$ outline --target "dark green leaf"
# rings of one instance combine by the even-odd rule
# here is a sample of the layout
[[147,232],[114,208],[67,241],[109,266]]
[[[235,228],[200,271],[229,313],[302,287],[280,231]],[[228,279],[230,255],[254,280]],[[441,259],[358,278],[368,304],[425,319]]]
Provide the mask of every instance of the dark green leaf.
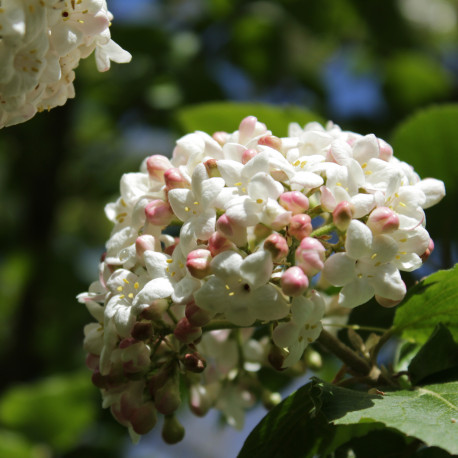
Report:
[[436,377],[440,375],[444,377],[452,375],[452,371],[456,375],[458,375],[458,344],[454,341],[450,331],[442,324],[438,324],[431,336],[410,363],[408,369],[410,374],[410,378],[413,384],[424,383],[428,380],[431,382],[431,376],[436,375]]
[[437,106],[420,111],[399,126],[393,135],[391,143],[398,158],[411,164],[422,177],[435,177],[443,180],[449,193],[456,189],[457,182],[458,158],[456,151],[458,147],[458,104]]
[[447,326],[455,339],[458,339],[458,265],[453,268],[448,270],[436,272],[420,282],[409,291],[404,301],[397,309],[395,314],[393,331],[406,339],[421,343],[425,343],[437,324],[442,323]]
[[322,118],[309,111],[293,106],[287,106],[281,107],[255,103],[239,103],[220,102],[216,103],[209,103],[186,107],[179,111],[178,116],[178,120],[185,132],[192,132],[197,130],[204,131],[210,134],[217,131],[223,131],[232,132],[238,129],[241,120],[247,116],[253,116],[257,117],[259,121],[265,123],[272,134],[279,137],[287,135],[287,130],[289,123],[296,122],[303,126],[307,123],[313,121],[321,122]]

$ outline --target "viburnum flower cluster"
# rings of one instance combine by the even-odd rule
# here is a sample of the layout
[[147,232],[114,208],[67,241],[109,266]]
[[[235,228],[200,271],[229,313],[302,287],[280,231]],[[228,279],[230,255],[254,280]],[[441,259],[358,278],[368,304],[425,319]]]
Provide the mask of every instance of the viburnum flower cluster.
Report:
[[[334,124],[290,125],[288,138],[278,138],[252,116],[243,119],[236,133],[191,133],[178,140],[171,159],[157,154],[146,158],[138,173],[126,173],[121,180],[121,197],[106,207],[106,215],[115,224],[101,262],[99,279],[78,299],[85,304],[96,321],[85,326],[84,346],[88,353],[87,364],[93,372],[93,383],[101,389],[104,407],[110,407],[113,416],[128,428],[134,440],[154,427],[158,412],[164,415],[163,438],[170,443],[181,440],[185,432],[175,415],[184,394],[192,412],[202,416],[211,408],[220,409],[230,424],[241,427],[245,410],[261,398],[269,405],[275,398],[258,380],[256,372],[265,365],[281,370],[298,364],[307,346],[319,337],[328,307],[350,309],[375,298],[380,305],[390,307],[401,301],[407,290],[399,272],[416,270],[434,249],[425,225],[424,209],[436,204],[445,194],[443,182],[430,178],[421,180],[409,165],[395,158],[389,144],[371,134],[366,136],[344,131]],[[332,298],[324,292],[328,290],[340,291]]]
[[74,69],[78,66],[80,59],[88,57],[94,50],[98,71],[107,71],[110,67],[110,61],[123,63],[131,61],[131,55],[112,40],[109,29],[113,17],[109,11],[105,0],[0,0],[0,60],[2,64],[0,68],[0,128],[26,121],[38,112],[50,109],[63,104],[75,95],[73,81],[75,77]]

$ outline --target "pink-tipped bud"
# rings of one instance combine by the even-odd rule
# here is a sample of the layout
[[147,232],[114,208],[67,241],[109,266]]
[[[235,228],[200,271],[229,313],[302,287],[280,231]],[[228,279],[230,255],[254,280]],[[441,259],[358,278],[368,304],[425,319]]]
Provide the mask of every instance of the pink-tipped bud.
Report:
[[189,322],[192,326],[201,327],[208,323],[211,319],[211,315],[206,311],[202,309],[193,301],[186,305],[185,311],[185,315]]
[[174,242],[168,246],[163,250],[164,253],[170,256],[172,256],[172,255],[180,240],[179,237],[175,237]]
[[292,216],[289,225],[288,230],[289,234],[296,238],[296,239],[301,240],[310,235],[313,230],[311,219],[310,215],[304,214],[297,214]]
[[242,120],[239,126],[239,143],[244,144],[251,138],[252,138],[255,132],[257,123],[257,118],[253,116],[248,116]]
[[137,256],[140,258],[142,257],[145,251],[155,251],[155,238],[151,235],[150,235],[144,234],[146,235],[142,235],[137,238],[135,244]]
[[186,262],[186,266],[191,275],[196,278],[200,279],[204,278],[210,274],[210,265],[212,258],[210,251],[205,249],[197,249],[192,251],[188,254]]
[[213,132],[212,138],[221,146],[223,146],[227,141],[229,134],[226,132],[222,131],[218,131],[214,133]]
[[197,353],[187,353],[181,360],[186,370],[192,372],[196,373],[200,373],[204,371],[206,367],[206,361],[202,357],[202,356]]
[[397,305],[402,301],[400,300],[393,300],[376,295],[374,297],[378,304],[386,308],[391,308]]
[[100,357],[97,355],[90,353],[88,353],[85,361],[87,367],[92,371],[98,370],[99,366]]
[[278,371],[282,371],[284,370],[283,365],[287,355],[286,351],[280,348],[275,345],[272,345],[268,355],[268,360],[271,365],[274,369]]
[[156,423],[157,419],[156,415],[156,411],[152,402],[147,402],[138,408],[134,410],[130,418],[133,430],[138,434],[143,435],[147,433],[152,430]]
[[242,157],[241,160],[244,165],[247,163],[259,153],[254,149],[247,149],[242,153]]
[[289,249],[288,245],[285,238],[280,235],[276,233],[274,233],[267,237],[264,243],[264,249],[271,253],[273,262],[277,263],[284,259],[288,255]]
[[383,234],[390,233],[398,229],[400,224],[399,217],[395,212],[387,207],[378,207],[373,210],[369,216],[366,224],[371,230],[375,234]]
[[164,175],[165,171],[172,167],[172,165],[167,157],[160,155],[153,155],[147,158],[146,163],[148,173],[152,179],[163,182],[164,180]]
[[296,251],[296,265],[300,267],[304,272],[304,273],[310,277],[316,274],[322,270],[324,266],[325,254],[325,249],[321,243],[316,239],[312,237],[307,237],[302,239],[300,244]]
[[185,433],[185,429],[174,415],[164,417],[164,422],[162,432],[162,437],[164,441],[168,444],[175,444],[181,441],[184,437]]
[[305,195],[298,191],[288,191],[279,196],[279,203],[287,210],[292,211],[293,215],[301,213],[309,209],[309,200]]
[[201,327],[197,327],[192,325],[186,317],[184,317],[178,322],[174,331],[175,337],[180,341],[187,344],[194,342],[202,336],[202,331]]
[[379,157],[381,160],[388,161],[392,158],[393,154],[393,149],[388,143],[381,139],[378,139],[379,147]]
[[258,140],[258,144],[260,145],[267,146],[276,150],[280,151],[281,149],[282,143],[281,139],[275,136],[271,135],[264,135]]
[[219,177],[221,176],[217,166],[217,162],[216,160],[212,158],[204,162],[204,165],[206,169],[207,173],[210,178],[213,177]]
[[229,240],[221,234],[219,232],[215,232],[215,233],[211,235],[208,241],[208,249],[213,257],[222,252],[227,250],[234,249],[235,247],[234,243]]
[[145,214],[148,221],[150,223],[157,226],[167,226],[172,220],[174,215],[172,210],[170,204],[159,199],[157,199],[148,203],[145,208]]
[[219,217],[217,221],[216,226],[217,231],[240,247],[240,246],[244,246],[247,242],[247,235],[246,228],[230,220],[226,213]]
[[336,206],[332,214],[333,218],[333,222],[336,227],[341,231],[345,231],[348,227],[353,217],[354,213],[354,206],[347,201],[342,201]]
[[426,262],[432,252],[433,252],[434,248],[434,243],[432,239],[430,239],[429,242],[428,246],[425,252],[420,256],[423,262]]
[[299,296],[305,292],[309,286],[309,282],[308,278],[300,267],[294,266],[286,270],[283,274],[281,280],[281,285],[283,293],[289,296]]
[[182,174],[178,168],[173,168],[173,167],[164,172],[164,179],[166,186],[167,190],[175,189],[180,188],[188,188],[189,184]]
[[213,405],[211,396],[208,395],[207,389],[203,386],[199,384],[194,384],[196,385],[191,385],[190,390],[189,403],[191,411],[197,416],[201,417],[205,415]]

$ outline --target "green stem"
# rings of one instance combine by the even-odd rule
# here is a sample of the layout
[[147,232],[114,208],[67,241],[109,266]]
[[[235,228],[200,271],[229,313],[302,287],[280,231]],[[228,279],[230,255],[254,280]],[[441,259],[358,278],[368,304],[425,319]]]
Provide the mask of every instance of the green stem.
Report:
[[319,237],[323,235],[325,235],[335,230],[336,230],[336,225],[335,227],[334,223],[330,223],[322,226],[313,231],[310,235],[310,237]]
[[369,326],[363,326],[356,324],[351,325],[347,325],[332,323],[327,323],[323,324],[326,327],[330,327],[328,326],[334,327],[347,328],[355,330],[369,331],[385,333],[385,332],[389,331],[388,329],[384,328]]

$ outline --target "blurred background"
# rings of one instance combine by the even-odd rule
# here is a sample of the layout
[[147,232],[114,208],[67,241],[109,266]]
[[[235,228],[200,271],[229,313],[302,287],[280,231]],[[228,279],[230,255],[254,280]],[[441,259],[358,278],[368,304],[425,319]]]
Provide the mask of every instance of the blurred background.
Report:
[[[458,120],[458,92],[458,0],[280,0],[276,1],[216,0],[108,0],[108,6],[115,18],[111,31],[113,39],[134,56],[130,65],[114,65],[108,73],[97,73],[93,56],[82,62],[76,72],[76,98],[60,108],[39,115],[24,124],[0,130],[0,456],[17,458],[80,457],[178,457],[211,457],[218,446],[218,458],[235,456],[248,432],[265,413],[261,407],[249,414],[244,432],[221,427],[217,413],[195,421],[182,415],[187,434],[184,445],[172,447],[161,444],[160,427],[133,449],[126,431],[101,409],[99,391],[92,387],[82,348],[83,326],[92,319],[75,297],[97,277],[97,264],[111,229],[102,209],[118,195],[121,174],[137,170],[143,158],[152,154],[171,154],[176,139],[188,130],[182,111],[193,104],[218,101],[255,102],[284,106],[295,105],[315,113],[318,119],[331,119],[346,130],[375,134],[394,145],[396,156],[411,163],[422,177],[431,176],[445,180],[448,194],[443,202],[427,212],[428,229],[436,244],[436,250],[419,275],[450,267],[457,258],[456,232]],[[356,311],[373,323],[388,325],[392,313],[385,311],[375,317],[362,306]],[[447,105],[439,114],[423,118],[415,112],[438,105]],[[421,137],[420,145],[415,145],[415,132],[424,133],[437,127],[441,133]]]

